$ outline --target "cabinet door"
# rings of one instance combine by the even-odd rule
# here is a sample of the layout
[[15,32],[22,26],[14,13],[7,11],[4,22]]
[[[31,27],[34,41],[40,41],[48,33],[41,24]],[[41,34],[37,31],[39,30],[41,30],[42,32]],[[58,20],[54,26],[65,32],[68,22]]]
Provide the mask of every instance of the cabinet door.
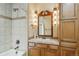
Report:
[[46,53],[45,49],[41,48],[41,56],[45,56],[45,51]]
[[76,51],[76,55],[79,56],[79,46],[78,46]]
[[76,50],[71,48],[67,48],[63,47],[62,49],[61,47],[61,56],[75,56],[76,55],[75,52]]
[[74,3],[63,3],[62,5],[61,3],[61,8],[62,18],[68,18],[66,19],[75,17],[75,12],[76,14],[75,10],[76,12],[75,8],[76,10],[75,5]]
[[57,56],[57,50],[47,49],[45,53],[45,56]]
[[38,48],[33,48],[29,49],[29,56],[40,56],[40,49]]
[[65,21],[63,22],[62,23],[62,39],[68,41],[76,41],[75,32],[76,34],[76,22],[74,21]]

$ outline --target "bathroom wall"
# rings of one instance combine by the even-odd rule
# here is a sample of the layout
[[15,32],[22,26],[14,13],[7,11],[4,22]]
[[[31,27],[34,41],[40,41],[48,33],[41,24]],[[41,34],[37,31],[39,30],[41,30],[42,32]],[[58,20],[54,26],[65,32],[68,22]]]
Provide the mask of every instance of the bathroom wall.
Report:
[[[52,12],[53,12],[53,8],[57,7],[57,9],[59,5],[55,3],[37,3],[39,4],[35,3],[31,3],[30,5],[29,3],[29,38],[33,37],[33,30],[31,25],[33,20],[34,15],[35,13],[33,12],[37,11],[37,13],[39,13],[43,10],[48,10]],[[53,35],[56,36],[58,35]]]
[[12,43],[11,36],[11,4],[0,3],[0,52],[2,52],[8,50],[12,48],[12,44],[10,43]]
[[[27,40],[28,38],[27,35],[28,37],[27,32],[28,32],[27,29],[28,31],[27,24],[28,23],[27,20],[28,22],[27,15],[27,10],[28,12],[27,8],[28,4],[20,3],[16,3],[12,4],[12,41],[13,43],[12,44],[14,49],[17,45],[16,44],[16,40],[20,40],[19,49],[19,50],[23,50],[27,51]],[[15,13],[14,8],[18,8],[18,12],[16,12]]]

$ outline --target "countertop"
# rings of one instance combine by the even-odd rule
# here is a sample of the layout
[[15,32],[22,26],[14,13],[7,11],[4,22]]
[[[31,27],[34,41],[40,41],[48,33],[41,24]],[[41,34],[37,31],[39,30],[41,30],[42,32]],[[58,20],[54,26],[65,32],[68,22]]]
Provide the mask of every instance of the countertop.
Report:
[[59,41],[56,39],[46,39],[39,38],[35,39],[31,39],[30,38],[29,43],[38,43],[49,44],[59,45]]

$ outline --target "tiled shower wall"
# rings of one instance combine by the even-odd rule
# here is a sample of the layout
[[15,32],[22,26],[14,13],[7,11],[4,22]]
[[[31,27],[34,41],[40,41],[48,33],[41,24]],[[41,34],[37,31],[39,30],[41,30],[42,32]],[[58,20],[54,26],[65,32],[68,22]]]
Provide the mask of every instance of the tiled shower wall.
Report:
[[[28,31],[26,30],[28,29],[27,26],[27,10],[28,12],[27,8],[27,4],[22,3],[20,4],[17,3],[16,5],[16,3],[12,5],[12,19],[13,17],[12,24],[12,39],[13,45],[12,43],[14,49],[17,45],[16,44],[16,40],[20,40],[19,49],[19,50],[23,50],[27,51],[27,38],[28,40],[27,33]],[[14,8],[18,8],[18,12],[17,13],[13,11]]]
[[0,3],[0,52],[2,52],[8,50],[12,48],[12,44],[10,43],[12,43],[11,36],[11,32],[12,28],[10,27],[12,27],[11,22],[11,18],[10,20],[11,14],[11,4]]
[[[15,4],[5,3],[0,3],[0,52],[3,52],[8,50],[12,48],[15,48],[16,46],[16,40],[20,40],[19,49],[20,50],[26,50],[27,52],[27,39],[28,39],[27,35],[28,37],[27,32],[27,22],[28,24],[27,19],[27,9],[26,11],[27,7],[27,4],[22,3],[24,4],[20,3],[22,4],[18,3],[20,4],[14,3]],[[12,9],[17,8],[19,9],[17,14],[14,10]]]

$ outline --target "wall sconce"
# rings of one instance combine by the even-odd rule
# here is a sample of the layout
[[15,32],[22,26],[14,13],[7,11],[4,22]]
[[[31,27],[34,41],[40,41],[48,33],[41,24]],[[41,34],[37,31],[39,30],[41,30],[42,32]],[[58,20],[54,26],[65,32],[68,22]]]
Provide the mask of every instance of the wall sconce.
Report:
[[53,11],[53,37],[58,37],[58,33],[59,23],[59,12],[58,8],[54,8]]
[[36,29],[37,27],[37,21],[36,20],[38,19],[33,19],[32,25],[31,23],[33,29]]
[[54,8],[53,11],[53,25],[58,25],[59,23],[59,13],[57,8]]
[[35,29],[36,29],[38,24],[37,21],[38,23],[37,18],[37,11],[35,11],[33,15],[32,22],[32,28]]

